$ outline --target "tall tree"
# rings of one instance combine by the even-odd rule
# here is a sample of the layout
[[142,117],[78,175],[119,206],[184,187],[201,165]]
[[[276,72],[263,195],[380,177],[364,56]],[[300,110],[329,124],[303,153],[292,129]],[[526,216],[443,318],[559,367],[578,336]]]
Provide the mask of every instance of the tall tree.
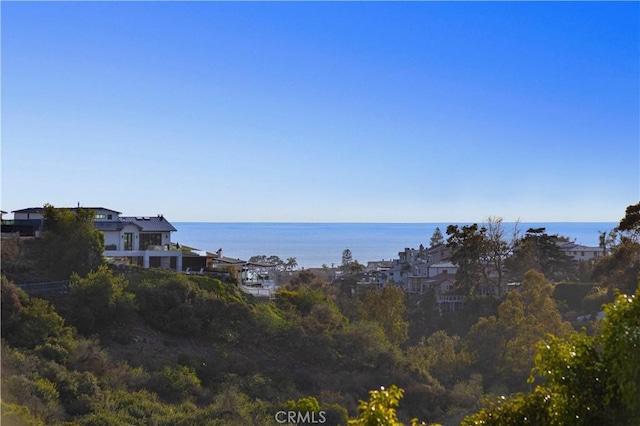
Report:
[[447,245],[451,250],[451,260],[458,268],[456,275],[456,285],[464,294],[472,294],[482,280],[483,274],[483,267],[481,262],[481,258],[484,248],[486,228],[479,228],[478,224],[460,226],[456,225],[449,225],[446,232],[448,236]]
[[491,379],[499,378],[498,382],[507,384],[512,391],[523,387],[529,371],[533,365],[533,359],[536,349],[536,343],[549,333],[564,337],[571,333],[571,325],[563,321],[552,296],[553,288],[539,272],[531,270],[524,275],[521,292],[513,291],[508,293],[505,301],[499,305],[497,317],[482,318],[472,328],[465,339],[469,351],[484,375]]
[[360,318],[364,320],[375,322],[381,326],[390,342],[397,345],[404,343],[408,337],[408,332],[409,324],[405,319],[405,315],[406,307],[404,297],[404,292],[400,289],[386,286],[382,289],[373,289],[368,291],[365,295],[360,311]]
[[640,234],[640,202],[634,205],[631,205],[626,208],[625,215],[621,220],[617,228],[618,230],[631,232],[636,234]]
[[461,422],[464,426],[481,425],[599,425],[603,424],[628,425],[637,425],[640,418],[640,350],[640,289],[633,295],[619,294],[615,302],[605,306],[605,315],[598,334],[590,336],[583,332],[573,334],[567,339],[551,335],[539,344],[533,372],[544,380],[529,393],[516,395],[508,399],[502,398]]
[[445,243],[444,242],[444,238],[442,233],[439,227],[436,227],[431,237],[430,242],[430,247],[433,247],[437,245]]
[[348,271],[350,266],[353,262],[353,258],[351,250],[347,248],[343,251],[342,256],[342,260],[341,267],[344,271]]
[[289,257],[286,262],[285,265],[287,270],[293,271],[298,266],[297,259],[294,257]]
[[73,211],[66,209],[58,209],[47,203],[44,207],[43,232],[43,238],[42,242],[45,254],[44,260],[53,277],[64,279],[69,278],[74,272],[80,275],[85,275],[91,271],[95,270],[103,263],[104,241],[104,234],[94,228],[93,223],[95,212],[91,210],[79,208]]
[[507,231],[504,226],[502,217],[489,216],[483,226],[486,231],[484,234],[484,243],[481,247],[481,265],[485,284],[492,294],[502,295],[505,281],[505,264],[508,258],[512,253],[513,249],[518,237],[518,221],[515,225],[510,239],[507,236]]
[[[620,242],[611,244],[608,253],[596,263],[593,272],[593,278],[605,285],[610,289],[620,289],[625,292],[632,293],[637,284],[637,278],[640,273],[640,203],[626,207],[625,215],[620,221],[619,225],[609,234],[611,240]],[[601,246],[604,241],[606,248],[608,240],[603,237],[604,233],[601,233]]]
[[529,228],[526,232],[523,238],[519,240],[514,250],[515,254],[509,262],[510,269],[516,279],[521,279],[526,271],[533,269],[544,274],[548,279],[555,280],[567,280],[574,276],[575,272],[575,266],[570,257],[563,253],[558,243],[567,241],[567,239],[556,235],[548,235],[545,227],[539,228]]

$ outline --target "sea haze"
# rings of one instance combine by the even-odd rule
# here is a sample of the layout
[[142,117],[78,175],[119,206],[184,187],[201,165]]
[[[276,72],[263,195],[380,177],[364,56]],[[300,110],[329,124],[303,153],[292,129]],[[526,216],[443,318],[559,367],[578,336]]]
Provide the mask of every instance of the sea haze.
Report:
[[[214,252],[222,247],[224,256],[246,260],[255,255],[275,255],[284,260],[290,257],[295,257],[300,268],[319,267],[323,265],[338,266],[341,262],[343,249],[350,248],[354,259],[364,264],[369,261],[395,259],[405,247],[418,248],[422,243],[426,248],[434,231],[438,226],[445,237],[448,224],[442,223],[279,223],[173,222],[177,230],[172,237],[172,241],[202,250]],[[552,222],[550,223],[521,223],[517,226],[523,234],[528,228],[546,227],[547,233],[569,237],[577,243],[589,246],[598,246],[599,231],[610,231],[618,224],[611,222]],[[514,223],[503,223],[508,235],[513,231]]]

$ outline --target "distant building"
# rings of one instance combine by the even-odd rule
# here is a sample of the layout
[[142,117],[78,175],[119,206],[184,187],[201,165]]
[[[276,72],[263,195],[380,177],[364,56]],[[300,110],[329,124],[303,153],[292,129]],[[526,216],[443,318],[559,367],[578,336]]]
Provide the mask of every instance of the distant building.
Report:
[[587,261],[596,259],[600,258],[604,256],[604,249],[601,247],[591,247],[578,244],[571,242],[557,242],[558,245],[564,254],[568,256],[575,261]]
[[[166,269],[182,270],[182,250],[172,250],[171,233],[177,230],[160,214],[156,216],[121,216],[121,212],[102,207],[76,207],[67,209],[75,213],[79,208],[94,211],[94,228],[104,233],[105,243],[104,256],[110,260],[119,264],[126,263],[136,264],[146,268],[155,267]],[[42,227],[44,212],[44,207],[33,207],[13,211],[14,221],[2,221],[2,232],[7,232],[11,229],[19,231],[21,236],[38,236]]]

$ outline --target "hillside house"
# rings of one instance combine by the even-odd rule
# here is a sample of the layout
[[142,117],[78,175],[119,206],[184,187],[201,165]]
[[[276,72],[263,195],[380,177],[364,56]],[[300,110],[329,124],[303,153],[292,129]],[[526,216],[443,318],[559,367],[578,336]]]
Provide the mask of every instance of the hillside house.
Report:
[[[177,230],[161,214],[156,216],[121,216],[121,212],[101,207],[78,207],[67,209],[73,212],[80,208],[94,211],[94,228],[104,233],[105,246],[104,256],[111,261],[121,263],[125,262],[139,265],[145,268],[156,267],[167,269],[182,270],[182,250],[171,250],[171,233]],[[21,226],[26,223],[31,224],[35,236],[38,236],[41,227],[45,208],[37,207],[13,211],[14,217],[14,222]]]
[[559,242],[557,243],[564,254],[568,256],[575,261],[587,261],[596,259],[600,258],[604,256],[604,249],[601,247],[591,247],[578,244],[571,242]]

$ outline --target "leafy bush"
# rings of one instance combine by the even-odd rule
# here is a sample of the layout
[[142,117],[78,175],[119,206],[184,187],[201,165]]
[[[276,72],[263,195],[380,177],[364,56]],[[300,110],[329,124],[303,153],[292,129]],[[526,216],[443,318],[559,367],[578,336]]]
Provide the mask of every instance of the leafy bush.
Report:
[[71,323],[77,327],[80,332],[87,333],[93,331],[95,327],[102,327],[117,321],[120,325],[128,323],[135,311],[135,296],[128,291],[128,281],[122,276],[114,275],[112,271],[105,266],[100,266],[98,270],[89,274],[83,278],[76,274],[72,276],[70,284],[70,312],[69,316]]

